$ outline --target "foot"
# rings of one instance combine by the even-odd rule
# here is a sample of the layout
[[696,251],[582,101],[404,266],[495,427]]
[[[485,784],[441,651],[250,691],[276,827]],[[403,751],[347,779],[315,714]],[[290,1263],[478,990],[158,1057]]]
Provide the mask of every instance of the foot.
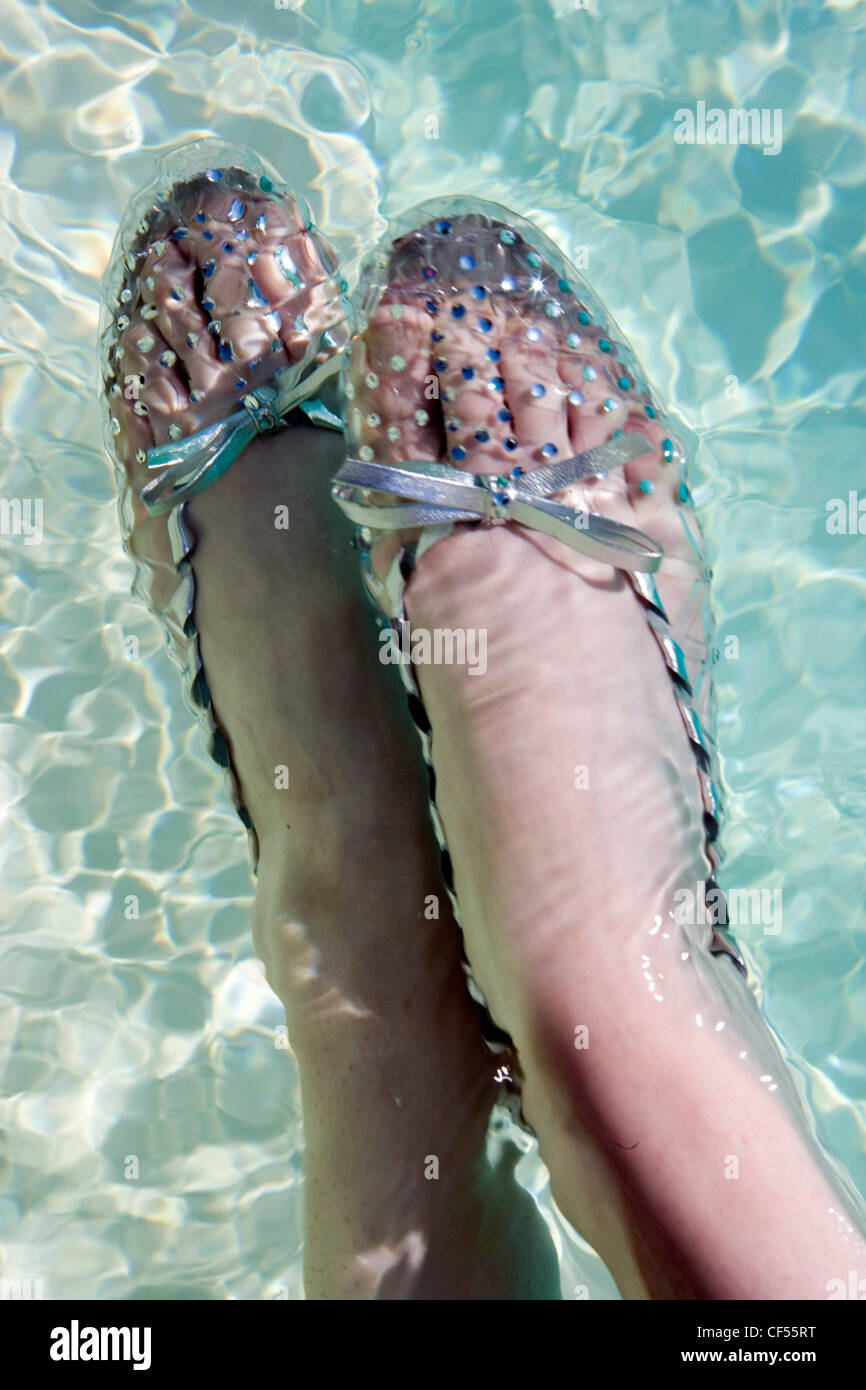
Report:
[[[850,1241],[863,1249],[835,1180],[827,1173],[785,1084],[783,1064],[731,962],[709,960],[704,929],[683,933],[672,918],[676,891],[703,883],[709,875],[704,802],[693,749],[663,656],[636,594],[621,572],[515,523],[457,528],[422,554],[405,590],[405,610],[413,629],[486,631],[487,667],[481,678],[466,665],[418,664],[414,671],[431,729],[437,805],[450,851],[469,959],[495,1019],[515,1039],[525,1076],[524,1111],[536,1130],[560,1206],[609,1263],[626,1297],[819,1297],[849,1259]],[[364,332],[352,351],[349,391],[350,453],[383,463],[425,458],[473,472],[502,475],[580,453],[623,431],[643,434],[646,452],[622,471],[571,486],[558,500],[644,531],[665,550],[656,588],[683,646],[688,678],[695,685],[702,657],[702,590],[696,526],[673,443],[612,328],[587,313],[553,267],[507,225],[472,216],[432,221],[394,244]],[[374,590],[406,534],[372,544]]]
[[[483,1152],[496,1068],[483,1047],[477,1015],[466,997],[458,946],[427,821],[423,771],[368,639],[369,615],[355,583],[348,531],[328,501],[328,481],[343,457],[341,436],[301,424],[254,440],[224,476],[184,507],[194,537],[195,619],[208,687],[260,848],[253,932],[270,980],[285,1006],[302,1085],[307,1162],[306,1284],[308,1298],[549,1297],[556,1265],[536,1212],[508,1175],[491,1171]],[[155,610],[166,610],[177,584],[165,516],[146,516],[137,495],[147,476],[143,451],[229,414],[242,389],[270,380],[274,368],[301,360],[324,329],[339,337],[329,252],[292,199],[267,195],[238,170],[213,181],[201,177],[175,188],[168,203],[156,206],[131,255],[108,393],[118,462],[128,494],[130,547]],[[498,1219],[503,1185],[510,1202],[508,1220]]]

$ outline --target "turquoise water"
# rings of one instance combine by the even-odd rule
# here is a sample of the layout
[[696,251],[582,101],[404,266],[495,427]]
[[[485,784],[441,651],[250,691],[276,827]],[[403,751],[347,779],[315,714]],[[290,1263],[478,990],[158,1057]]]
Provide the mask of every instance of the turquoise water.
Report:
[[[243,835],[184,707],[156,625],[128,595],[132,571],[122,552],[94,397],[98,283],[123,204],[153,174],[153,156],[180,141],[209,133],[258,148],[303,192],[351,267],[390,214],[437,193],[472,193],[508,204],[540,223],[583,268],[636,348],[653,384],[701,437],[692,475],[715,571],[720,745],[729,812],[723,885],[783,889],[782,931],[743,926],[737,935],[830,1149],[866,1190],[863,889],[866,732],[862,537],[827,531],[827,502],[859,487],[863,434],[866,12],[861,4],[618,0],[475,0],[470,4],[294,0],[290,3],[8,4],[4,7],[0,191],[4,229],[2,498],[43,501],[42,543],[3,524],[0,664],[3,918],[0,938],[3,1152],[0,1168],[0,1276],[43,1279],[45,1297],[299,1298],[303,1145],[296,1069],[274,1041],[282,1016],[249,945],[250,886]],[[780,110],[784,137],[777,155],[749,145],[676,143],[676,111],[706,107]],[[565,1296],[585,1284],[594,1298],[616,1296],[605,1270],[551,1212],[544,1172],[530,1149],[520,1167],[560,1241]]]

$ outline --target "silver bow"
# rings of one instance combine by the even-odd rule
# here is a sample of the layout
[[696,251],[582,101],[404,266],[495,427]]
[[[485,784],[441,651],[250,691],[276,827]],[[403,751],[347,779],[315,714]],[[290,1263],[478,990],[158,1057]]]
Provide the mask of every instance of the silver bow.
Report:
[[150,514],[162,514],[202,491],[223,475],[255,435],[281,427],[290,411],[297,407],[315,424],[341,430],[343,421],[310,392],[315,392],[342,365],[339,352],[311,369],[309,358],[281,373],[279,388],[269,385],[257,387],[242,398],[242,408],[188,437],[147,450],[147,467],[159,474],[141,488],[140,496]]
[[[652,451],[651,443],[638,431],[617,436],[581,454],[537,468],[528,473],[517,467],[508,475],[475,474],[433,462],[413,460],[387,465],[350,457],[335,476],[332,495],[345,514],[359,526],[389,531],[458,521],[518,522],[562,541],[590,557],[632,572],[654,573],[659,567],[664,553],[653,539],[637,529],[550,500],[552,495],[583,477],[603,477],[609,471]],[[359,490],[382,492],[413,499],[405,503],[381,506],[355,495]]]

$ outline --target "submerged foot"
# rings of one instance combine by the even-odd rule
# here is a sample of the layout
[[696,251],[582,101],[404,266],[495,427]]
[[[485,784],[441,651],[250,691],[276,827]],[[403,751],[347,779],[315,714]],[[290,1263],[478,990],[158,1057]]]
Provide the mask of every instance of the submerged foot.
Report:
[[[622,572],[521,524],[459,526],[426,549],[416,530],[376,540],[374,507],[390,500],[368,496],[368,584],[392,620],[404,609],[413,629],[486,633],[486,670],[482,676],[464,664],[418,664],[413,671],[429,726],[437,809],[447,840],[470,962],[495,1019],[515,1039],[525,1075],[524,1111],[537,1131],[559,1205],[609,1262],[626,1297],[818,1297],[851,1240],[863,1244],[786,1088],[782,1060],[730,961],[710,961],[705,923],[682,931],[672,916],[677,890],[696,888],[713,870],[706,837],[715,828],[690,724],[676,697],[690,688],[699,713],[709,693],[702,677],[704,580],[699,538],[676,447],[616,334],[580,290],[507,221],[482,213],[432,218],[371,260],[367,324],[353,345],[347,393],[350,453],[372,464],[418,459],[497,478],[503,516],[516,478],[625,434],[640,433],[646,444],[623,469],[577,481],[557,496],[581,517],[588,511],[644,532],[665,551],[655,586],[639,595]],[[646,615],[665,611],[677,635],[678,654],[656,639]],[[782,1201],[776,1175],[790,1173],[790,1191]],[[729,1182],[731,1157],[737,1159],[739,1182]]]

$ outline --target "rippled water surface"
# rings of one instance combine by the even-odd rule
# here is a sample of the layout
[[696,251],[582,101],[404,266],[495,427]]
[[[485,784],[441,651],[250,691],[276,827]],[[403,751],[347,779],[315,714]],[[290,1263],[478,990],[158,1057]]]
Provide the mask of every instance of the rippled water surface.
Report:
[[[588,275],[635,346],[654,384],[701,436],[692,476],[710,543],[719,631],[719,735],[729,811],[723,884],[784,889],[782,931],[740,930],[766,1013],[786,1042],[828,1145],[865,1189],[866,981],[862,911],[866,794],[862,537],[827,533],[825,504],[861,483],[863,432],[866,13],[862,4],[667,0],[481,0],[420,4],[405,0],[291,0],[31,4],[10,0],[3,6],[0,149],[4,276],[2,318],[3,498],[44,499],[44,541],[3,535],[0,768],[3,909],[0,966],[4,1147],[0,1196],[0,1275],[43,1278],[46,1297],[300,1297],[302,1146],[297,1072],[273,1039],[282,1018],[248,940],[251,891],[242,832],[186,713],[156,625],[131,598],[94,398],[98,284],[122,206],[153,174],[153,156],[181,140],[208,133],[254,146],[303,192],[351,265],[390,214],[436,193],[475,192],[532,216],[571,254],[586,247]],[[703,100],[710,106],[781,109],[783,149],[675,143],[674,112]],[[558,1225],[566,1297],[582,1282],[596,1298],[616,1295],[600,1263]],[[525,1180],[549,1213],[544,1173],[532,1152],[522,1161]]]

